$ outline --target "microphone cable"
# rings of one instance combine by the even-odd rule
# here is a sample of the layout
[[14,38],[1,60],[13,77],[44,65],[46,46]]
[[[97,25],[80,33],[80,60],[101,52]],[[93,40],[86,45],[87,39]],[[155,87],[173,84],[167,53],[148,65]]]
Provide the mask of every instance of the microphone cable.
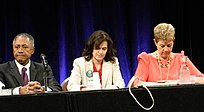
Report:
[[[142,84],[142,82],[140,82],[139,78],[134,76],[133,76],[130,81],[128,85],[129,87],[129,92],[130,94],[133,98],[137,104],[145,110],[151,110],[153,107],[155,102],[153,97],[150,91],[145,84]],[[138,79],[139,83],[138,81],[138,86],[140,86],[146,89],[150,96],[152,100],[152,105],[148,108],[143,106],[137,99],[134,95],[131,90],[131,87],[135,79]]]

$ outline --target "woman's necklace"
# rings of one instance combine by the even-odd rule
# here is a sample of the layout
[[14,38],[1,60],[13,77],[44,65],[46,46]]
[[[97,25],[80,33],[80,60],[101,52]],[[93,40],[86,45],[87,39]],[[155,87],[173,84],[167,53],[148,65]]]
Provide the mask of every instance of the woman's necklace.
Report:
[[[173,58],[169,57],[167,59],[167,63],[165,64],[163,64],[159,56],[156,54],[156,57],[159,67],[161,80],[156,81],[162,83],[163,83],[167,81],[167,79],[168,81],[169,71],[171,60]],[[162,75],[162,70],[161,69],[163,68],[167,68],[168,70],[167,71],[166,80],[163,80]]]
[[165,64],[164,65],[158,55],[156,56],[158,64],[161,68],[168,68],[170,65],[171,61],[171,57],[168,57],[167,59],[167,63]]

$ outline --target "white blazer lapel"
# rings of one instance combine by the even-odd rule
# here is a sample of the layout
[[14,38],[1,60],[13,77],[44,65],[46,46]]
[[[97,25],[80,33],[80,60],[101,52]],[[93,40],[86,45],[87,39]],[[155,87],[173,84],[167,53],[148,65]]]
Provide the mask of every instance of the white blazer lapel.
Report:
[[112,64],[109,62],[103,61],[102,74],[102,88],[106,87],[106,86],[109,82],[106,81],[110,81],[113,80],[109,78],[112,78],[112,72],[111,74],[112,70]]
[[85,67],[84,65],[85,70],[84,75],[84,81],[86,85],[87,83],[87,79],[86,72],[89,70],[93,71],[93,65],[92,60],[88,61],[85,61]]

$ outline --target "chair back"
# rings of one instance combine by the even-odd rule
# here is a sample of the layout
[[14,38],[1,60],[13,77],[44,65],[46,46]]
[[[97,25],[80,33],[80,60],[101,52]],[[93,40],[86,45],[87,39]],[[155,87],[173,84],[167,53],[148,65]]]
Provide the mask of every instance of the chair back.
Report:
[[67,86],[69,81],[69,77],[67,78],[61,83],[62,91],[68,91]]

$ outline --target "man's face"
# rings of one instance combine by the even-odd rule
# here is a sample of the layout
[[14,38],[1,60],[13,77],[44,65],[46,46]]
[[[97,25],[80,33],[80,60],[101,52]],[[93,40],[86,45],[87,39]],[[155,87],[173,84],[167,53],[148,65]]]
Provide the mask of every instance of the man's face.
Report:
[[14,57],[20,64],[25,65],[28,63],[31,56],[34,52],[35,49],[34,48],[29,40],[29,38],[24,36],[20,36],[18,37],[17,37],[13,44],[13,53]]

